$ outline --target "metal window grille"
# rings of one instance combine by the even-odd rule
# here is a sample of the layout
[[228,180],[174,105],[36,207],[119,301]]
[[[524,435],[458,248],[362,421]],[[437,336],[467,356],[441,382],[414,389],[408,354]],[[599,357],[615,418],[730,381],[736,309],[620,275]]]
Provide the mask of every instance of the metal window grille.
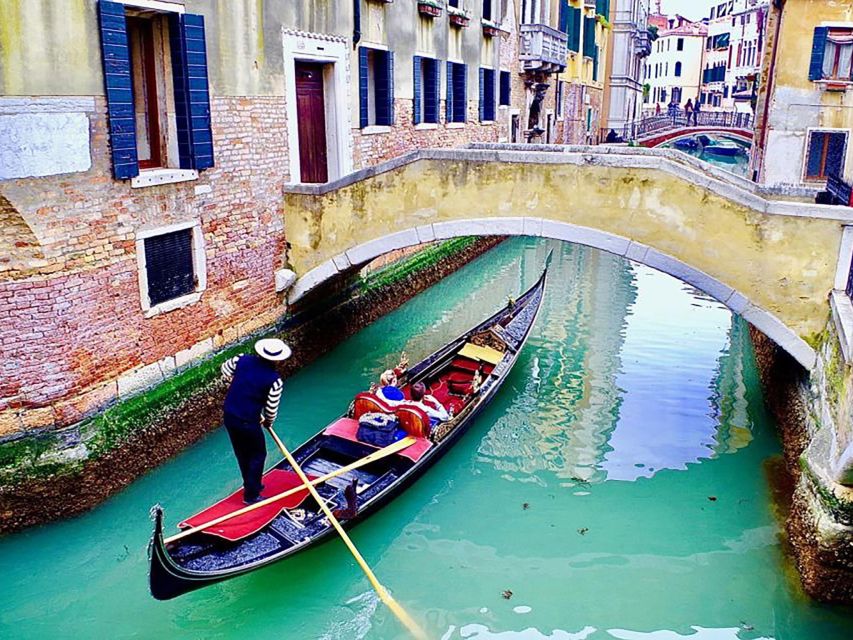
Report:
[[148,281],[148,293],[149,301],[152,306],[194,292],[196,285],[192,252],[192,229],[186,229],[145,239],[146,272]]

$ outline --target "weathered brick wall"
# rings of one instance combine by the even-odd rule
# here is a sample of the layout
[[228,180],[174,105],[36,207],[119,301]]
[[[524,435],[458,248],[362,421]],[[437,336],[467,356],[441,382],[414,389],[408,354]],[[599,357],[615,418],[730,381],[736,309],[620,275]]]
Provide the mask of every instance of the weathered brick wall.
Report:
[[[0,261],[0,437],[36,428],[59,427],[72,424],[118,398],[165,377],[190,360],[275,321],[284,311],[282,296],[274,291],[274,272],[285,265],[285,240],[283,232],[282,186],[289,178],[286,111],[283,97],[216,97],[212,101],[216,167],[201,173],[196,181],[132,189],[129,182],[112,178],[105,100],[96,97],[94,111],[89,114],[92,167],[89,171],[42,178],[8,180],[0,183],[0,216],[4,237],[0,246],[15,248]],[[200,220],[206,256],[207,287],[198,303],[146,318],[141,306],[135,236],[136,231],[192,220]],[[390,133],[364,136],[359,129],[353,129],[354,168],[372,165],[417,148],[458,146],[477,141],[497,141],[500,124],[479,124],[477,100],[468,101],[468,122],[461,128],[416,129],[412,122],[412,100],[396,101],[396,124]]]
[[[5,318],[0,325],[0,435],[28,428],[70,424],[115,398],[120,391],[119,376],[138,367],[163,361],[162,368],[179,365],[182,351],[193,356],[273,321],[281,313],[281,300],[274,290],[274,271],[283,265],[284,247],[281,189],[287,173],[284,109],[282,98],[214,98],[212,105],[217,167],[202,173],[198,181],[136,189],[111,177],[105,103],[100,99],[91,120],[91,171],[63,176],[6,181],[0,186],[5,200],[38,236],[45,258],[1,264],[0,303]],[[201,220],[207,263],[207,287],[200,302],[146,319],[141,307],[134,231],[189,220]]]
[[395,125],[388,133],[372,133],[364,134],[361,129],[353,129],[354,147],[354,166],[358,168],[372,166],[418,148],[455,147],[474,142],[498,142],[498,127],[497,123],[483,124],[479,123],[479,101],[469,100],[467,106],[467,121],[463,127],[447,127],[445,120],[445,102],[441,100],[439,112],[439,122],[435,129],[413,124],[412,100],[395,99],[394,115]]

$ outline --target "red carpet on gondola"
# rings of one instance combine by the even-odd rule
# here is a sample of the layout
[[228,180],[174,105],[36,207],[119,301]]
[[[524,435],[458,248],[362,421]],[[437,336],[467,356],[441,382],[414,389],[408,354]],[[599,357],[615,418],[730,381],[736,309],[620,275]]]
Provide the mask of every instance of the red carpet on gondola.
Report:
[[[283,509],[291,509],[300,505],[310,493],[307,488],[292,495],[221,523],[205,530],[204,533],[220,537],[230,541],[237,541],[258,531],[275,519]],[[245,507],[242,488],[231,495],[179,524],[182,529],[200,525]],[[302,483],[298,476],[292,471],[273,469],[263,476],[263,496],[270,497],[301,485]],[[307,476],[313,480],[317,476]]]

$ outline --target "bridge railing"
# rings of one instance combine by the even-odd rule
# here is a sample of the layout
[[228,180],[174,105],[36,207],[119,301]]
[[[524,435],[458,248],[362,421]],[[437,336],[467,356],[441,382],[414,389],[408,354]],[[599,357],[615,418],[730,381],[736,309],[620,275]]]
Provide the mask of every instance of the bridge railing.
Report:
[[[731,111],[706,111],[694,112],[688,115],[685,111],[679,109],[667,114],[649,116],[635,122],[626,124],[617,134],[624,140],[637,140],[680,128],[700,127],[752,129],[754,122],[753,114]],[[605,141],[610,130],[603,131],[602,141]]]

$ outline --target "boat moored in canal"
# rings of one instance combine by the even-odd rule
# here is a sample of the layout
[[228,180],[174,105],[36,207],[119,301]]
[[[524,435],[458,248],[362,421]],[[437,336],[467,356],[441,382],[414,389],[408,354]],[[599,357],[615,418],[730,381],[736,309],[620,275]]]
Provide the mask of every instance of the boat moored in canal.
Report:
[[[489,403],[507,377],[528,338],[542,304],[549,261],[537,282],[517,299],[510,299],[504,308],[407,370],[399,384],[408,400],[413,384],[420,382],[449,410],[451,418],[430,428],[430,419],[419,407],[405,402],[389,407],[372,394],[358,394],[347,412],[292,452],[326,504],[344,514],[346,527],[353,526],[391,501],[435,463],[467,431],[477,414]],[[149,580],[151,595],[162,601],[270,565],[336,535],[333,528],[317,504],[301,486],[287,460],[283,460],[264,473],[265,494],[276,494],[258,507],[244,508],[242,516],[222,518],[242,507],[241,490],[181,523],[183,532],[169,538],[164,537],[162,507],[153,507],[154,531],[149,547],[150,565]],[[366,412],[394,414],[408,434],[404,441],[382,450],[358,439],[359,417]]]

